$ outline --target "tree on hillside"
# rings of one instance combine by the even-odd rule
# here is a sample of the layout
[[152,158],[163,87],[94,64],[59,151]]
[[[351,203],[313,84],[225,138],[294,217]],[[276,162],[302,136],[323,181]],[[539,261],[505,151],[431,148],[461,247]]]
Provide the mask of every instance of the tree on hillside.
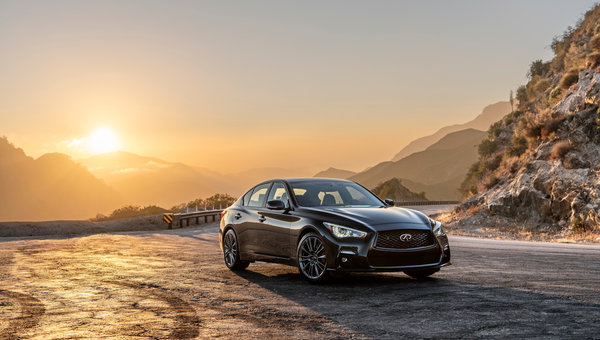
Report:
[[550,71],[550,63],[545,63],[540,59],[539,59],[532,62],[529,69],[527,73],[527,76],[531,79],[536,76],[543,77]]
[[514,111],[514,97],[513,92],[514,91],[510,90],[509,100],[511,108],[511,113],[515,112]]

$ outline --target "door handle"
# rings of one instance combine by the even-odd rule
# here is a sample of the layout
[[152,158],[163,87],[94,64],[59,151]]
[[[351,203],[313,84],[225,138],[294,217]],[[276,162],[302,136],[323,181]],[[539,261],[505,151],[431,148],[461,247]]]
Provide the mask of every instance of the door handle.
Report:
[[261,215],[258,219],[260,222],[265,222],[266,221],[266,217],[265,217]]
[[234,216],[235,219],[239,219],[243,216],[239,213],[235,214],[237,215],[234,215]]

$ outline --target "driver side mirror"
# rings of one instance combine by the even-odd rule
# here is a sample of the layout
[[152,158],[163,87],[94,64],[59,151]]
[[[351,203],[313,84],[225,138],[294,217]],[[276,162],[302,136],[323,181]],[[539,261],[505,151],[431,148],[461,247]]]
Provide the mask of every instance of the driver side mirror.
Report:
[[394,200],[390,199],[385,199],[384,201],[388,206],[393,207],[395,204]]
[[286,204],[281,200],[269,200],[266,205],[267,209],[274,210],[285,210],[286,208]]

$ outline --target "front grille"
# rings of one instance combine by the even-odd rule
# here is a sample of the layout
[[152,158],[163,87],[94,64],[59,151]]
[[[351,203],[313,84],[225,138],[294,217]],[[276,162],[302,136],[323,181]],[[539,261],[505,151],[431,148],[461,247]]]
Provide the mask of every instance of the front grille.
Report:
[[394,230],[390,231],[383,231],[378,233],[376,245],[377,248],[406,249],[423,247],[433,245],[435,241],[433,235],[430,231],[422,230]]

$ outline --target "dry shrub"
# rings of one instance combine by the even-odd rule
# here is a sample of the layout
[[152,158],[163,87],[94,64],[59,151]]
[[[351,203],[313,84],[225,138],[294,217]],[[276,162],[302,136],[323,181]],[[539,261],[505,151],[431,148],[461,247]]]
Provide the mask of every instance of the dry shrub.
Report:
[[565,73],[561,79],[559,84],[561,88],[566,89],[567,89],[572,85],[578,81],[579,77],[577,70],[572,69]]
[[553,146],[550,158],[553,159],[560,159],[566,155],[572,148],[571,144],[567,141],[559,141]]
[[521,163],[518,157],[512,157],[505,160],[505,168],[512,174],[516,173],[519,169],[521,167]]
[[590,46],[592,50],[599,51],[600,51],[600,33],[599,35],[595,35],[595,36],[591,38],[590,42]]
[[562,118],[552,118],[548,120],[547,120],[541,130],[541,134],[542,138],[546,139],[554,132],[559,128],[562,123],[564,119]]
[[525,136],[529,138],[536,139],[541,136],[541,134],[542,126],[536,124],[532,124],[525,127],[523,131],[524,131]]
[[545,91],[549,86],[550,84],[548,80],[546,79],[540,79],[534,86],[534,90],[536,93],[540,93]]
[[590,54],[589,54],[587,58],[587,63],[590,68],[594,68],[599,65],[600,65],[600,52],[595,52]]
[[511,145],[506,148],[506,152],[508,156],[518,157],[522,155],[527,149],[528,148],[528,144],[527,140],[523,137],[519,136],[514,136],[512,140],[511,141]]

